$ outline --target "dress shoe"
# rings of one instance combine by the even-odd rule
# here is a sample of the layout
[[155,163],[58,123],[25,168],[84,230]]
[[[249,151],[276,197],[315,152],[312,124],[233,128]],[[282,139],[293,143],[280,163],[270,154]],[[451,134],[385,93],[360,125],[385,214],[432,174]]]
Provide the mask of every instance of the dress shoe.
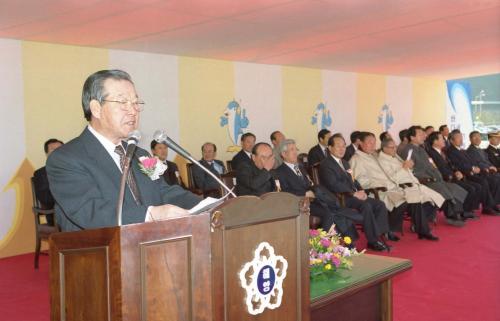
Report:
[[500,216],[500,213],[494,210],[495,209],[487,208],[483,208],[482,213],[483,215]]
[[456,219],[447,218],[446,220],[447,224],[458,227],[462,227],[466,224],[463,221]]
[[388,232],[387,234],[387,238],[388,240],[396,242],[400,240],[400,238],[393,232]]
[[389,248],[381,242],[379,241],[375,242],[370,242],[367,244],[367,248],[368,248],[375,251],[385,251],[385,250],[389,251]]
[[462,213],[462,217],[465,219],[479,219],[479,217],[472,212],[467,212],[467,211]]
[[420,234],[418,235],[418,239],[424,239],[432,241],[438,241],[439,239],[436,235],[435,237],[432,233],[428,233],[426,234]]

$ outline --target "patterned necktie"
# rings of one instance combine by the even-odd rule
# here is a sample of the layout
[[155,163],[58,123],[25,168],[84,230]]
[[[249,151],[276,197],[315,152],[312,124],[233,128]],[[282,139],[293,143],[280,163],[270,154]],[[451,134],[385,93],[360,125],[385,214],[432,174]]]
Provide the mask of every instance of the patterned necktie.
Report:
[[322,151],[324,152],[324,156],[327,157],[328,157],[328,148],[326,148]]
[[[139,191],[135,180],[132,171],[131,167],[130,169],[127,178],[127,185],[128,185],[132,195],[137,205],[141,205],[141,203]],[[125,152],[123,146],[120,144],[115,147],[115,151],[114,152],[118,154],[120,157],[120,166],[122,170],[122,172],[125,165],[126,158],[125,157]]]
[[296,163],[294,166],[295,174],[296,172],[297,176],[302,177],[302,174],[300,170],[298,165]]

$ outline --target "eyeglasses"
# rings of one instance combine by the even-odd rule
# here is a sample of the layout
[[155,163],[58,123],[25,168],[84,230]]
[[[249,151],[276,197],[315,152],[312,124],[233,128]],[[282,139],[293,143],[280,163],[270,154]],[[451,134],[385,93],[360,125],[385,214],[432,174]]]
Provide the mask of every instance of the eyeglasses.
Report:
[[132,106],[136,111],[140,112],[144,110],[145,102],[141,100],[134,101],[124,100],[108,100],[104,99],[101,101],[106,102],[111,102],[116,103],[120,106],[121,110],[125,111],[129,110],[129,106]]

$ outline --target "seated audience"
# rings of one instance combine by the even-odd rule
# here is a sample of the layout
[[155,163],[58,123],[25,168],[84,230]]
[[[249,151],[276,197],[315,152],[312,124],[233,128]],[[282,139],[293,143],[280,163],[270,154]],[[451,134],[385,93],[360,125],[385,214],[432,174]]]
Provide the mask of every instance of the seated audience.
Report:
[[425,134],[423,128],[419,126],[411,126],[408,130],[409,143],[404,148],[400,157],[406,160],[411,151],[411,159],[414,163],[414,175],[424,184],[442,195],[446,200],[443,206],[444,213],[447,218],[447,223],[454,226],[464,226],[462,218],[463,212],[463,203],[467,195],[467,191],[455,184],[444,181],[441,174],[430,159],[423,146]]
[[259,196],[266,193],[271,192],[276,190],[276,184],[271,172],[274,166],[275,157],[274,157],[272,148],[268,143],[260,142],[255,145],[252,151],[252,163],[242,163],[236,172],[236,193],[238,196],[247,195],[252,195]]
[[408,130],[406,129],[404,129],[399,132],[400,143],[398,146],[396,151],[398,155],[401,155],[403,151],[408,143]]
[[279,152],[279,148],[280,144],[285,138],[285,136],[279,131],[275,131],[270,135],[270,139],[273,146],[273,154],[275,158],[274,165],[274,169],[281,165],[283,161]]
[[[434,218],[434,209],[430,198],[426,197],[418,187],[404,189],[391,177],[386,173],[379,162],[378,155],[376,151],[376,139],[374,133],[363,132],[360,137],[361,142],[358,150],[349,162],[352,169],[354,178],[361,186],[365,190],[383,187],[386,191],[378,191],[378,198],[385,203],[386,207],[390,212],[389,216],[390,227],[391,231],[387,237],[391,240],[400,240],[393,232],[402,229],[402,224],[405,211],[409,210],[417,233],[420,239],[424,238],[430,240],[438,240],[438,238],[431,234],[428,222],[430,218]],[[400,170],[404,171],[413,166],[412,161],[408,161],[400,165]],[[441,206],[444,201],[441,197]],[[390,140],[385,139],[384,144]]]
[[[34,184],[36,197],[40,201],[41,205],[44,209],[50,209],[54,208],[55,201],[51,192],[49,188],[49,183],[48,181],[46,167],[44,166],[34,171]],[[63,145],[63,142],[55,138],[51,138],[44,143],[44,151],[47,157],[56,149],[62,145]],[[48,219],[52,219],[52,217],[48,217]]]
[[380,142],[384,141],[385,140],[392,139],[392,138],[391,134],[387,131],[382,132],[379,136]]
[[318,163],[324,159],[328,154],[328,140],[331,136],[331,132],[327,129],[323,129],[319,131],[317,136],[318,140],[318,144],[311,148],[308,153],[308,163],[312,166],[317,163]]
[[434,132],[434,127],[431,125],[427,126],[426,126],[424,130],[427,138],[428,137]]
[[275,171],[280,183],[282,192],[288,192],[301,197],[310,197],[310,207],[311,215],[317,216],[321,218],[322,229],[328,231],[334,223],[337,231],[343,235],[348,236],[355,240],[359,237],[353,221],[363,221],[362,217],[357,211],[341,207],[336,197],[321,186],[315,186],[305,170],[298,162],[298,150],[294,140],[289,139],[285,139],[280,146],[282,159],[284,159],[284,163],[278,167]]
[[438,132],[433,132],[427,139],[429,146],[431,147],[428,152],[443,177],[444,181],[452,182],[460,186],[468,192],[466,199],[464,201],[463,207],[465,212],[469,212],[472,216],[476,217],[473,211],[479,208],[480,199],[482,191],[481,185],[465,179],[464,175],[458,170],[454,170],[444,152],[445,143],[442,135]]
[[350,138],[351,144],[346,148],[344,157],[343,158],[347,163],[354,154],[358,148],[360,143],[359,136],[362,133],[359,131],[353,131],[350,136]]
[[500,133],[498,132],[491,132],[493,133],[488,133],[489,146],[486,148],[486,152],[488,156],[489,161],[498,169],[500,169],[500,151],[499,147],[500,139]]
[[159,143],[154,140],[150,143],[151,152],[155,156],[168,167],[162,175],[167,184],[172,185],[179,185],[184,186],[181,179],[177,165],[173,162],[167,160],[168,152],[168,146],[164,143]]
[[439,126],[439,133],[442,135],[445,142],[445,149],[444,147],[445,151],[450,145],[448,138],[449,134],[449,129],[447,125],[446,124],[442,124],[444,125]]
[[377,251],[389,250],[391,248],[380,238],[385,234],[389,232],[388,219],[388,214],[384,203],[373,198],[369,198],[358,182],[353,180],[352,173],[348,162],[342,159],[346,151],[346,146],[344,138],[339,134],[334,134],[328,141],[330,155],[321,162],[319,168],[319,176],[320,184],[333,193],[342,193],[345,197],[345,206],[359,211],[363,218],[364,231],[368,241],[367,247]]
[[[219,177],[226,172],[225,167],[223,162],[219,160],[215,159],[217,149],[215,144],[211,143],[206,143],[202,145],[202,158],[199,163],[206,168],[215,175]],[[217,196],[220,189],[219,183],[212,177],[207,173],[200,168],[194,165],[193,170],[193,178],[195,185],[195,187],[203,191],[204,194]]]
[[492,214],[487,210],[484,214],[497,215],[497,206],[500,202],[500,187],[498,173],[489,173],[487,166],[480,168],[481,164],[474,161],[465,150],[460,148],[463,142],[462,134],[458,130],[454,130],[450,133],[449,140],[451,145],[447,150],[447,156],[453,167],[462,172],[466,176],[468,180],[478,183],[483,187],[483,195],[482,199],[483,205],[489,206],[491,204],[495,204],[492,209],[495,210]]
[[231,163],[233,171],[237,171],[238,167],[243,163],[248,163],[249,165],[252,161],[252,150],[255,144],[256,138],[254,134],[250,133],[246,133],[241,136],[240,141],[241,139],[241,145],[242,149],[233,157]]

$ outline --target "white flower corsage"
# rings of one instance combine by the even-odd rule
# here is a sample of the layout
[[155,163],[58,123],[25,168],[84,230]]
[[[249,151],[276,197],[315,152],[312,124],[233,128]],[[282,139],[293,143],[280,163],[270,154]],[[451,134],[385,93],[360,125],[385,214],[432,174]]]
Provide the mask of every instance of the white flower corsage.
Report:
[[156,157],[149,157],[141,156],[143,157],[139,157],[139,166],[141,171],[145,174],[152,180],[157,180],[165,171],[168,167],[163,163],[159,161]]

